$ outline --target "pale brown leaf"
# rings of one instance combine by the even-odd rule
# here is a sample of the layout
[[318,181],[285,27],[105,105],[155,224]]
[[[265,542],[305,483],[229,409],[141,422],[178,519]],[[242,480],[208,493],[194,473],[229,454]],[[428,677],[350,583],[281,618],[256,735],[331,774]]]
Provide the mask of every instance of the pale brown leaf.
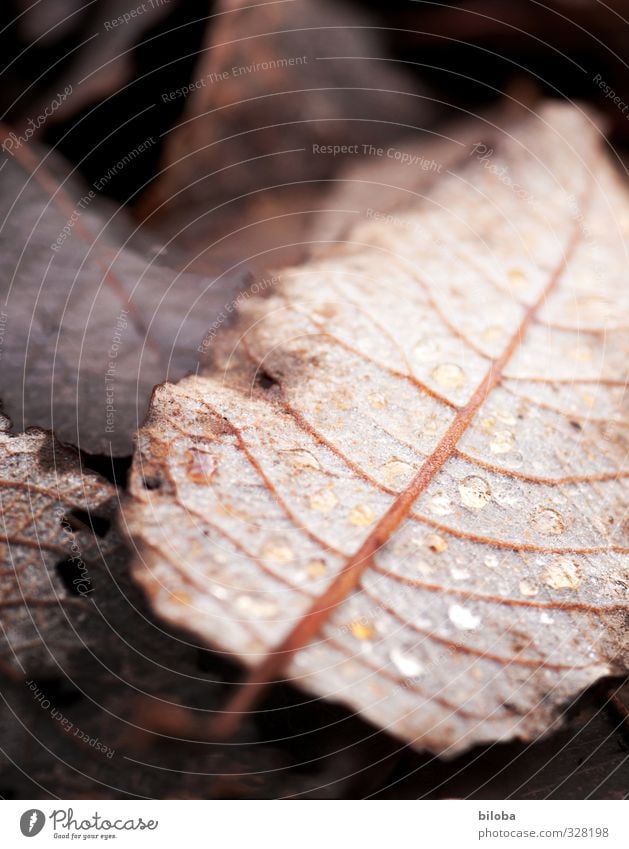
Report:
[[351,230],[346,245],[309,264],[286,271],[266,297],[244,304],[238,325],[220,344],[208,339],[213,364],[202,374],[156,390],[147,421],[138,438],[126,526],[140,550],[134,573],[162,617],[237,655],[251,671],[216,730],[226,731],[273,681],[287,679],[312,693],[342,702],[415,746],[450,755],[475,743],[513,738],[531,739],[553,727],[566,704],[598,678],[627,671],[627,408],[623,400],[627,371],[626,239],[629,232],[629,200],[603,151],[599,130],[588,115],[565,105],[545,105],[539,113],[481,130],[477,139],[493,151],[487,160],[464,143],[460,167],[444,170],[429,196],[382,220],[368,219]]

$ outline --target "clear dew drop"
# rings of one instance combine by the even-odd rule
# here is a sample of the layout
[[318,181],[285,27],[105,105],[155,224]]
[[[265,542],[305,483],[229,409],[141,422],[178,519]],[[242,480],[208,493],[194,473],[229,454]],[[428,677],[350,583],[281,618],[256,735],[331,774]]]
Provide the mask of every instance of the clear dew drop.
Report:
[[551,508],[540,508],[533,514],[531,522],[535,530],[542,534],[554,536],[563,534],[565,530],[565,521],[559,512]]
[[448,546],[447,542],[444,538],[437,534],[429,534],[426,538],[425,542],[428,547],[435,553],[442,553],[447,550]]
[[450,607],[448,611],[448,615],[451,621],[458,629],[465,630],[474,630],[481,624],[481,618],[472,613],[470,610],[460,605],[455,604]]
[[417,363],[425,363],[435,359],[439,353],[439,349],[434,340],[429,340],[425,341],[419,341],[413,348],[413,357]]
[[443,516],[451,514],[453,511],[450,498],[445,492],[439,492],[432,497],[428,503],[428,510],[434,515]]
[[319,560],[313,560],[308,563],[307,570],[308,577],[313,580],[321,577],[326,574],[327,569],[326,565],[323,561]]
[[293,468],[300,470],[304,469],[313,470],[317,470],[321,468],[320,464],[316,457],[308,451],[303,449],[291,449],[281,452],[286,456]]
[[516,425],[516,420],[512,413],[508,410],[504,409],[500,409],[496,411],[496,418],[504,424],[507,425]]
[[353,508],[349,517],[349,523],[358,527],[368,526],[375,520],[375,513],[369,505],[361,504]]
[[171,599],[177,603],[185,606],[189,606],[192,602],[192,596],[188,593],[184,591],[172,593],[170,595]]
[[568,557],[560,557],[549,565],[545,571],[544,576],[544,583],[552,589],[558,590],[565,589],[575,590],[580,586],[581,580],[580,570],[578,564]]
[[592,349],[588,346],[582,345],[571,350],[570,353],[571,358],[580,363],[587,363],[592,359],[593,355]]
[[527,280],[525,273],[521,270],[516,268],[513,268],[508,271],[508,278],[511,285],[516,291],[521,291],[525,287]]
[[244,616],[263,619],[267,619],[276,615],[278,611],[278,605],[272,600],[262,596],[242,595],[237,597],[235,604],[237,610]]
[[485,566],[492,569],[497,568],[499,563],[498,558],[495,554],[490,554],[485,556],[484,561]]
[[350,624],[349,629],[352,635],[357,639],[361,641],[368,641],[373,639],[376,634],[376,630],[372,623],[362,620],[357,620]]
[[496,326],[491,326],[486,328],[483,332],[483,339],[488,342],[492,342],[496,341],[500,339],[504,336],[504,329]]
[[189,480],[198,484],[208,484],[216,472],[217,464],[215,457],[210,453],[194,449],[190,449],[186,452],[187,464],[187,475]]
[[491,500],[491,490],[489,484],[482,477],[472,475],[465,478],[459,483],[459,491],[462,503],[467,507],[477,510],[483,509]]
[[393,485],[408,478],[412,473],[413,469],[410,464],[395,457],[393,457],[382,466],[383,478],[388,485]]
[[338,503],[338,499],[331,488],[326,488],[310,496],[309,502],[312,509],[324,513],[330,512]]
[[388,402],[386,398],[383,394],[379,393],[373,393],[368,396],[368,401],[371,406],[375,409],[382,409],[386,407]]
[[416,563],[415,568],[425,577],[430,577],[434,573],[435,569],[433,565],[425,561],[421,560]]
[[412,678],[421,675],[424,671],[422,664],[410,653],[399,648],[393,648],[389,654],[391,661],[400,674],[406,677]]
[[538,595],[539,589],[535,584],[530,581],[526,580],[522,580],[519,585],[520,594],[527,597],[532,597]]
[[466,381],[465,373],[458,365],[450,363],[443,363],[438,365],[432,370],[431,375],[436,382],[445,388],[450,388],[455,389],[463,387]]
[[489,445],[491,451],[495,454],[504,454],[509,452],[514,447],[516,440],[515,434],[511,431],[506,429],[500,429],[502,430],[497,430],[492,433]]
[[262,549],[261,554],[262,559],[275,563],[279,563],[284,564],[290,562],[294,556],[292,549],[286,544],[280,541],[267,543]]

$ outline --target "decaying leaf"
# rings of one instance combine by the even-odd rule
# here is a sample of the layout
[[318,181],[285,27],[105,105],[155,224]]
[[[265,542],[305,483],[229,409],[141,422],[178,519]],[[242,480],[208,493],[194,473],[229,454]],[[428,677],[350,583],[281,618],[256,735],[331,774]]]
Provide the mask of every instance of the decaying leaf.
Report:
[[78,0],[60,0],[54,4],[33,3],[28,0],[16,0],[17,13],[16,18],[16,26],[21,39],[28,42],[37,42],[50,43],[62,38],[78,26],[86,12],[84,5]]
[[35,429],[20,435],[10,434],[8,421],[3,416],[0,437],[0,512],[2,516],[0,572],[0,657],[3,670],[12,670],[15,674],[44,676],[70,670],[73,659],[94,640],[103,636],[93,599],[96,585],[102,594],[102,564],[119,556],[120,542],[116,535],[108,533],[118,502],[115,488],[96,474],[81,470],[77,455],[53,440],[49,434]]
[[326,204],[321,181],[332,177],[342,159],[357,159],[365,148],[387,146],[407,130],[422,132],[433,111],[423,86],[403,68],[379,60],[385,52],[381,33],[373,18],[354,5],[326,0],[293,0],[252,5],[238,0],[218,3],[207,31],[206,41],[189,87],[163,92],[168,102],[187,99],[181,120],[167,134],[162,170],[139,206],[139,213],[201,263],[205,251],[212,256],[239,255],[245,247],[251,262],[261,268],[300,261],[311,234],[312,213]]
[[134,231],[123,211],[110,208],[99,199],[100,184],[89,188],[71,175],[64,161],[49,152],[36,156],[30,147],[9,145],[12,152],[4,155],[1,167],[0,236],[2,280],[1,339],[2,370],[0,388],[4,408],[18,431],[34,425],[53,429],[58,437],[90,453],[129,455],[132,435],[145,414],[147,400],[154,385],[169,374],[180,377],[197,366],[199,341],[206,329],[231,304],[246,275],[228,270],[213,277],[174,271],[162,264],[169,248]]
[[240,657],[251,671],[225,715],[225,731],[272,681],[287,679],[312,693],[341,702],[416,746],[449,755],[482,741],[535,737],[551,728],[568,702],[599,677],[627,671],[627,451],[625,389],[627,357],[626,239],[629,233],[629,200],[605,154],[593,119],[566,105],[545,105],[539,113],[481,131],[458,168],[444,171],[427,198],[381,220],[369,219],[353,229],[345,245],[314,262],[283,272],[273,290],[243,306],[238,325],[218,344],[211,340],[211,364],[199,375],[157,388],[137,444],[126,525],[139,550],[134,573],[160,615]]
[[27,5],[18,18],[23,38],[36,44],[52,42],[77,28],[77,44],[69,56],[69,60],[60,79],[44,92],[32,108],[45,108],[57,94],[60,87],[70,89],[58,107],[48,118],[52,122],[64,120],[97,101],[106,98],[125,86],[132,79],[134,70],[133,52],[147,32],[175,9],[180,0],[164,2],[147,2],[131,8],[126,0],[98,0],[88,9],[78,0],[64,0],[63,4],[57,1],[53,4],[40,3]]

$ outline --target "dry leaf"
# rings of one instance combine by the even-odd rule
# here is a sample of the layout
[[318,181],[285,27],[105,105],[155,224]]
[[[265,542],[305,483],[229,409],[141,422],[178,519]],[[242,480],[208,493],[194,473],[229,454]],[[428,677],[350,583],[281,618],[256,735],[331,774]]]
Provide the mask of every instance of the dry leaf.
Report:
[[74,28],[78,29],[77,43],[69,53],[68,60],[61,76],[48,90],[44,91],[31,107],[32,111],[46,108],[57,95],[60,89],[69,88],[68,95],[48,118],[52,124],[67,119],[99,100],[103,100],[122,88],[132,80],[134,72],[134,49],[143,42],[144,36],[164,18],[174,12],[180,0],[168,0],[164,2],[147,2],[132,6],[125,0],[96,0],[87,14],[83,4],[74,0],[64,0],[63,6],[56,0],[54,4],[29,3],[19,19],[23,37],[37,45],[61,38]]
[[54,429],[56,435],[88,452],[121,455],[130,454],[132,436],[144,416],[152,387],[169,374],[180,377],[197,366],[199,342],[208,326],[229,306],[244,281],[245,273],[228,270],[212,277],[174,271],[163,265],[163,257],[170,257],[169,248],[134,231],[123,210],[111,208],[100,200],[97,189],[85,186],[70,174],[65,162],[50,152],[37,156],[23,145],[4,155],[0,173],[2,225],[0,231],[3,300],[0,316],[2,369],[0,392],[5,410],[19,431],[33,425]]
[[215,256],[246,254],[260,268],[301,260],[310,233],[311,213],[326,203],[319,181],[332,177],[342,159],[357,159],[365,145],[387,146],[407,129],[423,130],[433,110],[423,89],[407,71],[379,59],[387,54],[379,28],[368,14],[336,0],[284,0],[256,5],[225,0],[211,18],[206,41],[188,89],[163,92],[168,103],[187,100],[181,119],[167,135],[161,173],[140,204],[139,213],[169,237],[173,234],[182,250],[201,261],[205,250]]
[[[119,537],[109,525],[118,503],[118,493],[108,482],[81,467],[77,454],[62,447],[41,430],[12,436],[4,419],[0,433],[0,505],[2,516],[0,583],[0,672],[2,679],[0,706],[0,785],[5,796],[10,788],[24,798],[65,797],[200,797],[219,789],[218,775],[244,795],[275,797],[313,789],[317,771],[296,781],[292,762],[276,747],[256,743],[239,747],[236,757],[232,746],[191,745],[190,727],[221,706],[221,674],[214,668],[202,672],[197,647],[153,620],[128,577]],[[169,728],[159,724],[163,715],[176,717]],[[355,771],[342,759],[349,776]]]
[[134,572],[160,616],[237,655],[250,669],[248,680],[227,709],[225,731],[271,682],[285,678],[315,694],[340,701],[413,745],[449,755],[480,742],[512,738],[531,739],[551,728],[568,702],[599,677],[627,671],[627,451],[625,390],[627,354],[626,238],[629,233],[629,204],[625,190],[604,155],[598,129],[589,117],[565,105],[546,105],[538,114],[479,132],[476,146],[465,147],[461,166],[444,172],[427,198],[383,220],[367,220],[352,231],[345,246],[308,265],[286,271],[265,298],[245,303],[237,328],[212,348],[213,365],[202,374],[157,389],[137,444],[126,527],[141,551]]
[[119,556],[117,536],[108,533],[118,502],[115,488],[96,474],[82,471],[77,455],[53,440],[49,434],[34,429],[25,434],[11,435],[8,421],[2,417],[0,436],[0,505],[2,514],[0,584],[1,631],[0,654],[3,669],[22,675],[58,675],[61,670],[67,670],[81,651],[103,637],[93,599],[97,583],[102,585],[101,564]]
[[81,25],[86,11],[84,4],[79,0],[58,0],[53,4],[33,3],[28,0],[16,0],[17,13],[16,18],[16,27],[22,41],[49,44],[65,37]]

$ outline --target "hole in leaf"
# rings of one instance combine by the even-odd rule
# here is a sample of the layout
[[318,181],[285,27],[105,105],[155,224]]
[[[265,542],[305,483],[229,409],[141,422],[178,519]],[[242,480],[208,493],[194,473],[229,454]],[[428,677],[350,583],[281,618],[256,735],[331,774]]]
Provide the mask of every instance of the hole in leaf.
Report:
[[115,457],[107,455],[97,455],[81,452],[82,462],[85,467],[97,472],[115,485],[124,489],[127,485],[127,480],[132,460],[132,456],[124,457]]
[[277,386],[279,386],[279,382],[271,375],[267,372],[262,369],[257,372],[256,377],[256,384],[261,388],[267,391]]
[[79,558],[67,558],[56,562],[55,567],[64,587],[68,593],[74,596],[84,597],[90,593],[92,589],[92,583],[84,562]]
[[144,476],[142,479],[142,484],[145,489],[150,491],[159,490],[162,485],[162,479],[156,475],[151,476]]
[[83,693],[67,679],[62,677],[44,679],[37,679],[33,682],[36,686],[34,693],[39,692],[52,703],[55,707],[64,708],[76,703],[83,698]]
[[64,516],[62,521],[66,521],[70,526],[76,530],[80,530],[84,527],[91,529],[93,533],[103,538],[108,532],[112,524],[109,519],[78,508],[69,511],[70,512]]

